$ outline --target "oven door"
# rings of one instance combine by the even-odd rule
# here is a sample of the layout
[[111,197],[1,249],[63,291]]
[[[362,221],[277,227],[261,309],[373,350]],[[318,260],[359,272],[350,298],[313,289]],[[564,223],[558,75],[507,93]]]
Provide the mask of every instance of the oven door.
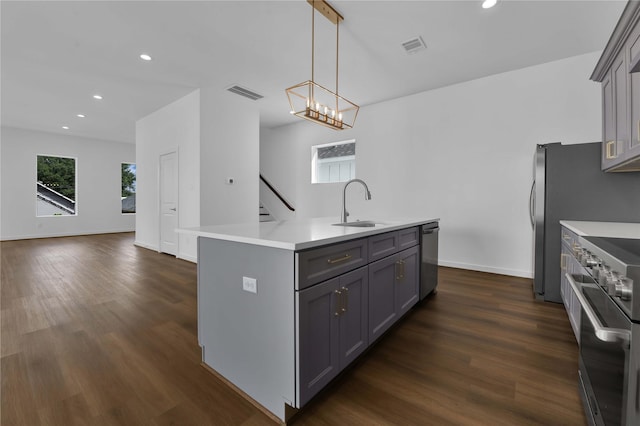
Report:
[[600,425],[626,425],[628,373],[629,369],[629,354],[631,330],[631,322],[605,292],[595,283],[576,284],[580,277],[566,275],[581,304],[580,353],[580,374],[586,398],[585,410],[591,424]]

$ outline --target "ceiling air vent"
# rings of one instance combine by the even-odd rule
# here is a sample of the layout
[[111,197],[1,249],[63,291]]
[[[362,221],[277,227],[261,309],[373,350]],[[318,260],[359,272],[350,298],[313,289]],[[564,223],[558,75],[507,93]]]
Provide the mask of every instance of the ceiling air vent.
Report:
[[406,41],[402,43],[402,45],[405,50],[407,54],[413,54],[419,51],[426,49],[426,45],[420,36]]
[[246,88],[242,87],[238,85],[234,85],[232,86],[227,88],[227,90],[231,92],[253,100],[257,100],[262,98],[265,97],[252,91]]

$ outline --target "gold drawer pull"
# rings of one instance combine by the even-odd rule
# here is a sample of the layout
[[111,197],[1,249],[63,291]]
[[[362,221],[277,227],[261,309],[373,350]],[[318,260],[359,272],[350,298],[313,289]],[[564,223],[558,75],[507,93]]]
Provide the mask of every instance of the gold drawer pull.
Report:
[[606,144],[606,159],[613,159],[617,157],[616,148],[616,144],[615,146],[616,141],[612,140],[613,141],[607,141]]
[[327,263],[329,264],[333,264],[338,263],[349,260],[352,256],[350,254],[346,254],[343,256],[338,258],[332,259],[327,259]]
[[568,255],[563,253],[562,252],[560,260],[561,268],[562,271],[566,271],[567,267],[567,263],[566,261],[568,257]]

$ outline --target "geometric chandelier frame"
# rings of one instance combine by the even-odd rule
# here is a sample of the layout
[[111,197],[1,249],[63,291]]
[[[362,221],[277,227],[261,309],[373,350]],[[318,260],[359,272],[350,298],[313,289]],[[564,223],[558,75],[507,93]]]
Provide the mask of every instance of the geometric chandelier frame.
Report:
[[[353,128],[359,109],[357,105],[338,94],[339,46],[339,24],[344,18],[324,0],[306,0],[312,5],[312,32],[311,79],[288,88],[286,90],[290,105],[290,113],[299,117],[336,130],[343,130]],[[334,92],[314,81],[315,19],[316,9],[336,25],[336,87]]]

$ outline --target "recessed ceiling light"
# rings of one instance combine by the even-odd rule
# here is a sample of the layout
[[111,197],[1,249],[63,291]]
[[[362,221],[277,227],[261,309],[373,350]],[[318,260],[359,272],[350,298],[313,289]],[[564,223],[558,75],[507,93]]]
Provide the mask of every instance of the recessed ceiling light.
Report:
[[496,5],[497,4],[497,0],[484,0],[482,4],[482,8],[487,9],[492,7]]
[[152,59],[150,55],[146,54],[142,53],[144,54],[140,54],[140,58],[146,61],[151,61],[151,59]]
[[95,94],[94,96],[93,94],[93,98],[97,100],[101,100],[104,98],[100,95],[98,94]]
[[62,129],[69,130],[70,129],[69,126],[62,126]]
[[77,114],[77,117],[80,118],[85,118],[85,115],[83,114]]

